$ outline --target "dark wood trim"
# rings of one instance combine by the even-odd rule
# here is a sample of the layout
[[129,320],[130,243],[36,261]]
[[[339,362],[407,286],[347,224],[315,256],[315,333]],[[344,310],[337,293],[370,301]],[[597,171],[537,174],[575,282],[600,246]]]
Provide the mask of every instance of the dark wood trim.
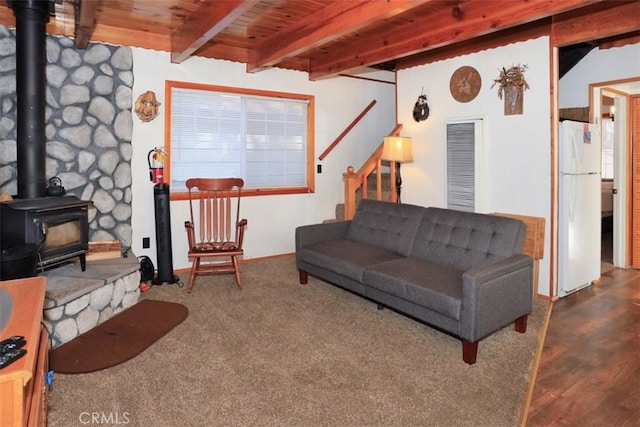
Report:
[[95,28],[96,13],[98,9],[99,3],[98,1],[88,0],[83,0],[75,3],[80,10],[76,10],[75,45],[78,49],[86,49],[87,46]]

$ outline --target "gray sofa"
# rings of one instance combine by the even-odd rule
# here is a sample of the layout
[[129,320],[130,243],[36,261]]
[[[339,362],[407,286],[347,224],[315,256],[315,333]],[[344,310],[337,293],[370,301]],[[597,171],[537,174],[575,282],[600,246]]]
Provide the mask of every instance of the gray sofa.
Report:
[[361,200],[352,221],[317,224],[297,227],[295,237],[297,266],[301,284],[307,284],[309,274],[376,302],[379,308],[387,307],[461,338],[464,362],[475,364],[479,340],[514,322],[516,331],[525,333],[528,314],[532,311],[533,288],[533,258],[521,252],[526,232],[525,222],[512,218],[372,200]]

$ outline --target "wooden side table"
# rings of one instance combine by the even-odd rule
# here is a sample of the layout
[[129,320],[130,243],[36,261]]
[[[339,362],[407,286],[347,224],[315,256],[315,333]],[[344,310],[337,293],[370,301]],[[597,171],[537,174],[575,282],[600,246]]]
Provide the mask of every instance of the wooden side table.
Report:
[[30,278],[0,281],[0,288],[4,289],[11,295],[13,302],[12,313],[5,327],[0,333],[0,340],[16,335],[24,336],[27,342],[23,348],[28,351],[23,357],[0,370],[0,394],[2,401],[0,408],[0,426],[46,426],[46,401],[47,393],[45,379],[48,368],[48,351],[49,341],[46,329],[41,325],[46,284],[46,277],[35,277]]
[[539,271],[539,259],[543,259],[544,248],[545,218],[515,214],[501,213],[493,213],[493,215],[508,217],[522,220],[527,225],[527,231],[524,244],[523,245],[523,253],[527,254],[533,257],[534,261],[534,274],[533,283],[534,287],[533,292],[534,298],[538,291]]

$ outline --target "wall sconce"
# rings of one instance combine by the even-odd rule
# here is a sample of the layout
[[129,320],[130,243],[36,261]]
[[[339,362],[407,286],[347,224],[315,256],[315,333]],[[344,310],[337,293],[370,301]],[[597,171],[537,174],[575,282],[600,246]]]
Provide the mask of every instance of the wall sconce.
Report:
[[384,160],[396,163],[396,186],[397,202],[401,203],[401,186],[402,182],[400,170],[402,163],[409,163],[413,161],[411,142],[411,137],[388,136],[390,137],[384,137],[383,142],[383,149],[381,157]]

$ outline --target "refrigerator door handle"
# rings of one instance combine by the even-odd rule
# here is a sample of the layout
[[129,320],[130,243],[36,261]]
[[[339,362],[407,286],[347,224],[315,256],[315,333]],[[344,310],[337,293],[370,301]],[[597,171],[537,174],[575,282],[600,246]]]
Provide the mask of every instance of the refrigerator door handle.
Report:
[[576,178],[571,179],[569,184],[571,189],[570,190],[569,198],[570,198],[569,202],[568,211],[568,218],[570,222],[574,221],[575,214],[575,210],[577,205],[578,193],[578,182]]

